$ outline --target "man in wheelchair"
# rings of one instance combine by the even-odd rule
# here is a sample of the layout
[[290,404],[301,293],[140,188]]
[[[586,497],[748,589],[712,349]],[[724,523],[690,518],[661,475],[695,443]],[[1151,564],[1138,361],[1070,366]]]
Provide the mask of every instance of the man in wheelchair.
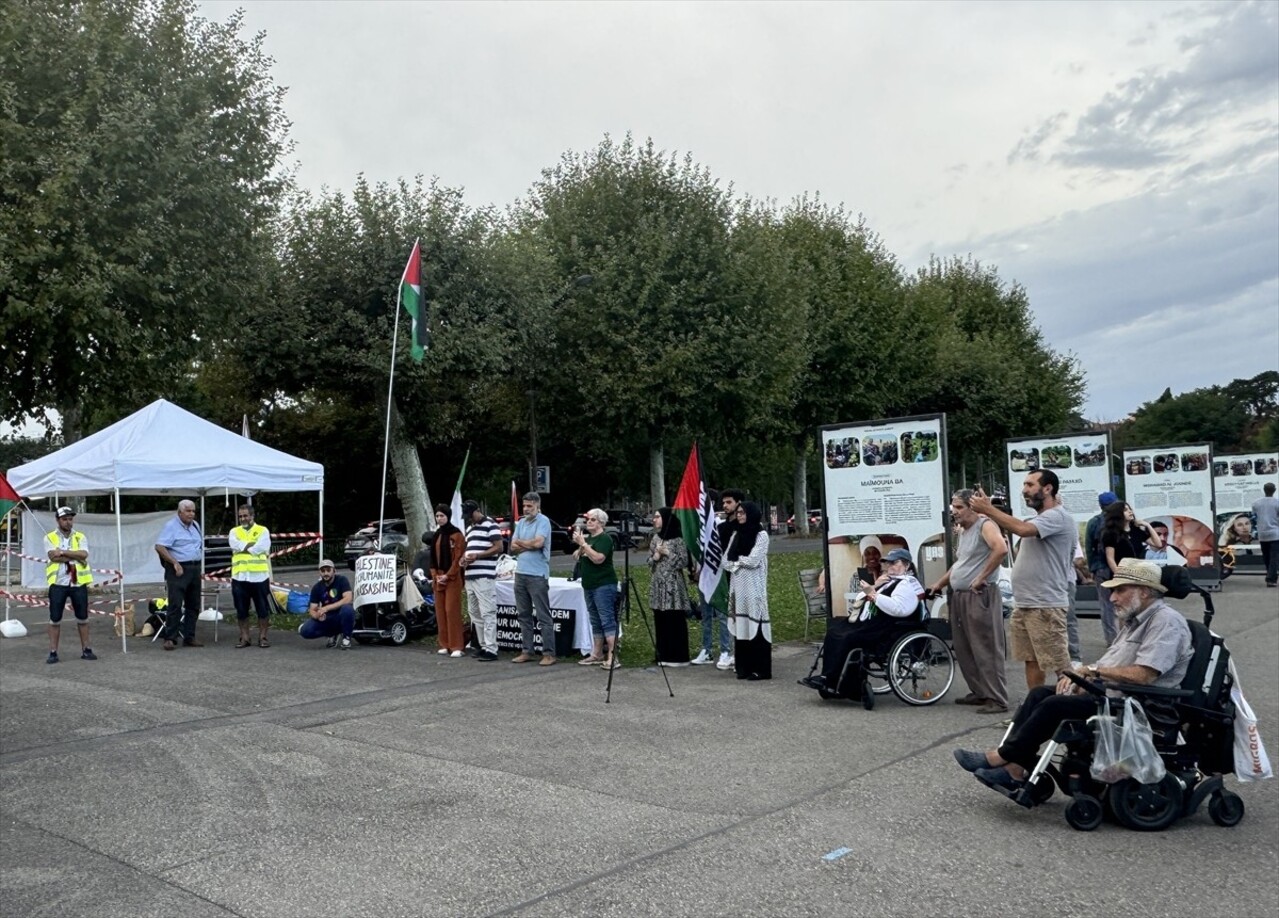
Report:
[[906,549],[895,548],[882,557],[883,573],[874,583],[860,582],[865,601],[849,620],[832,622],[824,639],[821,653],[823,671],[800,680],[800,684],[819,691],[823,698],[845,697],[856,699],[861,698],[864,676],[860,666],[845,667],[845,662],[854,651],[866,655],[885,652],[898,637],[919,626],[927,614],[923,604],[924,588],[916,577],[910,554]]
[[[1076,676],[1107,682],[1173,688],[1180,687],[1192,657],[1191,630],[1185,618],[1163,600],[1165,589],[1158,564],[1125,557],[1113,578],[1101,585],[1112,591],[1111,597],[1121,629],[1115,641],[1096,664],[1075,668]],[[1065,675],[1055,685],[1033,688],[1021,705],[1002,744],[986,751],[953,750],[957,762],[984,784],[1010,796],[1019,789],[1039,758],[1040,747],[1053,737],[1063,720],[1084,721],[1098,712],[1098,701]]]

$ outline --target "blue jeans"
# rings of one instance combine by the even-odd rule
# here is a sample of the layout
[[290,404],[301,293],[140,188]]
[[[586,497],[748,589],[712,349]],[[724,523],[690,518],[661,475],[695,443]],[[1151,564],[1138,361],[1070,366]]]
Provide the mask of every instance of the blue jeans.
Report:
[[349,604],[345,604],[337,612],[329,611],[323,621],[308,617],[299,628],[299,634],[305,639],[313,639],[323,637],[333,637],[339,634],[348,637],[352,636],[356,615],[354,607]]
[[612,583],[585,592],[584,596],[593,635],[608,638],[616,638],[618,631],[616,612],[618,597],[618,584]]
[[731,648],[726,616],[711,604],[703,601],[701,605],[702,637],[702,650],[709,655],[712,651],[713,639],[712,641],[714,620],[718,617],[719,623],[719,645],[722,653],[731,653]]
[[1104,638],[1107,648],[1113,643],[1118,632],[1118,628],[1114,608],[1110,598],[1111,590],[1098,584],[1096,588],[1100,607],[1100,615]]

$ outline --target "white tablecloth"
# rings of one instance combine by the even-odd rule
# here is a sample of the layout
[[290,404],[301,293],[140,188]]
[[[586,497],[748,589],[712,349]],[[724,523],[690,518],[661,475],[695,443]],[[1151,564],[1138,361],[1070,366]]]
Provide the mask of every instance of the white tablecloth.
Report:
[[[573,647],[585,654],[590,654],[593,645],[588,614],[581,583],[560,577],[550,577],[549,582],[549,603],[553,613],[558,611],[572,611],[574,624]],[[503,630],[500,619],[503,615],[514,618],[514,579],[498,579],[496,583],[496,600],[499,617],[499,631]],[[511,646],[499,638],[499,646]]]

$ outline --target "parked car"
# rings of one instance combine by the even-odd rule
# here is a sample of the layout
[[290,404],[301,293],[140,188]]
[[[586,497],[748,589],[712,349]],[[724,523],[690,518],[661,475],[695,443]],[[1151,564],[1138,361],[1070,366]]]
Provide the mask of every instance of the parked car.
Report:
[[[403,519],[388,519],[383,521],[381,549],[407,558],[411,553],[412,543],[407,532],[407,521]],[[376,537],[378,522],[375,520],[346,538],[344,546],[344,555],[348,569],[354,570],[356,558],[377,547]]]
[[204,546],[205,552],[204,557],[205,561],[204,570],[209,573],[226,570],[229,577],[229,569],[231,565],[232,553],[230,548],[227,534],[205,535]]
[[[571,554],[575,547],[569,530],[548,516],[551,526],[551,551]],[[495,517],[494,521],[499,527],[503,540],[503,549],[508,552],[513,528],[511,522],[504,517]]]
[[[810,532],[820,532],[823,521],[823,511],[820,509],[810,509],[808,513],[808,520]],[[788,532],[794,534],[797,530],[795,524],[795,516],[793,515],[787,519],[787,528]]]

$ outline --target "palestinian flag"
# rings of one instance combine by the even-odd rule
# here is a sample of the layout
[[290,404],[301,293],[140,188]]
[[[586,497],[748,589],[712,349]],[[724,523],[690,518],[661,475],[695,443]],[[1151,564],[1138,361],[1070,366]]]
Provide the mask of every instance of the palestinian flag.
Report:
[[700,564],[699,590],[703,599],[722,611],[727,609],[727,583],[722,577],[722,547],[719,541],[718,523],[702,472],[698,446],[694,443],[672,508],[681,525],[682,536],[692,557]]
[[429,344],[429,335],[422,298],[420,242],[415,241],[400,284],[399,295],[400,303],[411,318],[411,354],[414,361],[420,363]]
[[463,501],[461,490],[462,484],[469,459],[470,448],[468,447],[457,482],[450,506],[451,516],[454,524],[464,532],[471,524],[469,520],[463,519],[462,507]]
[[16,505],[22,502],[22,498],[13,489],[8,482],[6,476],[0,472],[0,517],[7,515]]

